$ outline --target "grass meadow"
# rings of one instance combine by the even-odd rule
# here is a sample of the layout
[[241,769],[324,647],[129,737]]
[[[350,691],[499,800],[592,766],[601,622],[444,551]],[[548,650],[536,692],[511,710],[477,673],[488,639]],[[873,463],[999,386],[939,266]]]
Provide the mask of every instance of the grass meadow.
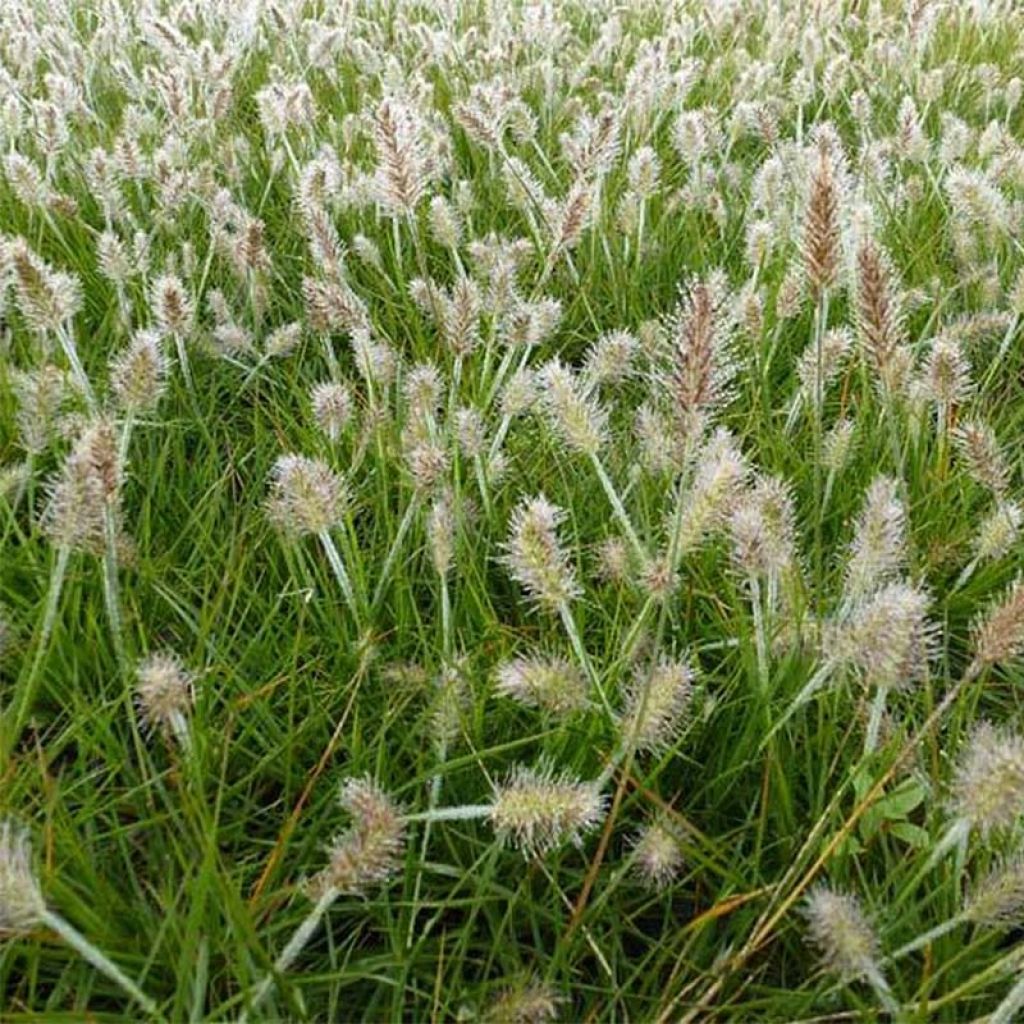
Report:
[[0,1010],[3,1021],[967,1022],[1024,1020],[1024,583],[1020,582],[1024,340],[1024,8],[997,0],[344,0],[7,0],[0,8]]

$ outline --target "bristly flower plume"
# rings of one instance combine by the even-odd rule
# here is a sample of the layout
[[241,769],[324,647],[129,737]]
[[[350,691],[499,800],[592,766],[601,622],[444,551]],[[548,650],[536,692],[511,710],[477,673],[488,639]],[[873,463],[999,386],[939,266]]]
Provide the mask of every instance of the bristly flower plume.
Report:
[[510,574],[524,589],[529,597],[547,609],[556,610],[581,592],[567,554],[559,543],[556,530],[565,517],[565,512],[541,497],[522,500],[513,512],[510,523],[510,536],[502,559]]
[[405,844],[405,828],[400,807],[370,778],[347,779],[340,788],[340,805],[352,818],[350,826],[333,840],[329,848],[329,863],[310,883],[311,895],[315,896],[328,889],[343,894],[362,895],[371,888],[384,884],[399,871]]
[[14,936],[27,934],[40,925],[45,909],[45,903],[32,862],[32,852],[27,831],[9,819],[2,819],[0,823],[0,935]]
[[490,809],[490,820],[499,838],[523,850],[527,856],[542,854],[569,842],[579,845],[584,835],[598,825],[603,818],[605,801],[595,784],[579,781],[567,773],[558,771],[549,764],[542,762],[536,769],[518,765],[506,780],[496,787]]
[[272,471],[269,497],[267,501],[267,513],[272,523],[284,533],[296,537],[328,531],[338,523],[347,504],[347,489],[343,478],[322,461],[294,454],[287,454],[278,458]]

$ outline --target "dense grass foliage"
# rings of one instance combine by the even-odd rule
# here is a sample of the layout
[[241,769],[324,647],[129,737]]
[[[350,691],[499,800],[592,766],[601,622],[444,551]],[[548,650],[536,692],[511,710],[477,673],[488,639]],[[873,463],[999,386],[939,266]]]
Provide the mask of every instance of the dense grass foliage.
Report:
[[0,762],[0,1015],[5,1021],[78,1019],[259,1020],[1014,1021],[1024,1012],[1024,738],[1019,691],[1024,634],[1020,539],[1024,184],[1024,11],[1000,0],[554,0],[550,3],[58,0],[0,5]]

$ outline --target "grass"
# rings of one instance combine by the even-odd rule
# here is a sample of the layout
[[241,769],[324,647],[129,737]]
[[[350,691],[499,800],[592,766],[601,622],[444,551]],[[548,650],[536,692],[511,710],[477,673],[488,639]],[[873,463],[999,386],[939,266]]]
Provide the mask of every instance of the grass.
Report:
[[[987,20],[951,6],[912,44],[898,3],[875,28],[839,3],[831,29],[793,3],[748,3],[732,27],[695,3],[691,27],[657,5],[629,5],[591,70],[618,109],[643,39],[669,39],[670,61],[703,60],[689,94],[624,123],[585,231],[552,262],[541,215],[512,201],[499,153],[470,135],[451,110],[492,74],[470,28],[519,45],[494,60],[537,120],[536,146],[509,133],[504,142],[557,197],[566,195],[576,168],[558,138],[601,104],[597,88],[567,77],[602,37],[610,13],[567,2],[553,8],[565,39],[549,53],[556,76],[549,92],[542,74],[547,32],[530,39],[517,4],[507,28],[472,3],[447,16],[418,5],[358,6],[352,37],[432,94],[452,161],[398,228],[373,200],[333,201],[325,209],[349,250],[360,233],[380,247],[378,267],[347,254],[345,277],[400,360],[398,380],[384,388],[361,377],[346,330],[328,338],[357,410],[335,443],[316,426],[308,394],[332,372],[302,296],[303,276],[323,276],[296,208],[292,159],[261,123],[256,93],[270,82],[306,81],[316,113],[285,136],[300,167],[326,142],[349,168],[371,173],[381,157],[364,122],[346,142],[345,116],[373,113],[383,85],[368,55],[344,42],[325,68],[307,65],[298,34],[262,14],[263,40],[245,47],[230,34],[232,11],[167,12],[188,45],[239,51],[232,72],[195,85],[186,107],[230,79],[232,98],[212,127],[170,114],[141,69],[184,65],[183,47],[155,50],[132,4],[122,50],[154,123],[139,139],[145,155],[176,136],[192,178],[175,208],[151,175],[117,185],[123,207],[110,224],[128,245],[135,225],[151,233],[149,267],[123,283],[130,325],[119,322],[117,288],[96,261],[103,198],[86,175],[89,150],[130,134],[129,94],[98,49],[81,84],[91,117],[71,117],[47,187],[78,205],[31,205],[8,176],[0,184],[0,231],[82,282],[83,305],[71,326],[98,401],[121,424],[107,366],[135,329],[155,323],[150,284],[164,269],[179,274],[199,313],[187,343],[193,387],[188,389],[169,338],[167,392],[134,422],[119,499],[134,552],[117,572],[125,658],[111,637],[101,556],[71,553],[51,637],[43,644],[44,605],[57,551],[40,526],[47,490],[82,426],[83,398],[68,392],[63,426],[28,453],[17,373],[51,362],[67,369],[54,334],[33,331],[17,288],[9,287],[0,375],[0,463],[22,474],[0,496],[0,603],[12,634],[0,660],[4,725],[1,810],[29,827],[46,902],[155,1000],[165,1020],[449,1020],[510,1013],[502,995],[530,983],[554,993],[564,1020],[973,1020],[996,1010],[1022,968],[1015,929],[962,925],[892,964],[886,956],[954,915],[985,872],[1020,851],[1020,824],[978,836],[919,876],[951,822],[950,781],[977,722],[1021,728],[1020,665],[1007,657],[969,681],[939,718],[931,717],[974,658],[972,624],[1003,597],[1022,567],[1019,542],[957,584],[993,500],[911,391],[887,411],[859,339],[849,232],[827,322],[853,330],[853,353],[822,401],[822,431],[850,416],[855,442],[824,503],[818,424],[806,409],[786,430],[799,356],[814,335],[816,310],[806,295],[793,316],[780,316],[777,297],[800,264],[805,151],[814,124],[834,124],[851,168],[842,216],[864,202],[908,296],[905,347],[919,374],[937,336],[959,338],[975,389],[952,414],[989,423],[1009,455],[1011,499],[1020,481],[1020,334],[998,355],[1007,322],[972,332],[984,314],[1005,312],[1021,263],[1016,227],[967,221],[943,183],[955,162],[982,169],[1019,221],[1020,177],[970,146],[949,162],[940,155],[952,114],[977,137],[994,117],[1007,127],[1006,152],[1019,161],[1020,110],[977,82],[983,64],[1005,90],[1024,27],[1018,11]],[[428,195],[457,196],[459,180],[471,191],[458,262],[479,268],[468,243],[494,233],[528,242],[517,280],[520,296],[561,301],[559,325],[528,358],[580,366],[600,333],[620,329],[646,338],[676,310],[679,287],[723,271],[734,312],[755,272],[745,253],[750,222],[774,217],[774,249],[756,272],[763,322],[743,318],[730,345],[737,370],[727,399],[708,408],[706,432],[724,427],[758,472],[785,480],[794,508],[792,543],[801,578],[768,617],[768,650],[759,644],[749,585],[723,525],[680,559],[678,585],[662,603],[635,561],[622,582],[601,576],[600,543],[623,533],[607,492],[614,490],[649,556],[665,551],[677,493],[690,494],[694,470],[649,471],[634,416],[644,400],[674,408],[646,371],[593,391],[611,418],[599,465],[568,447],[543,410],[513,419],[502,449],[506,470],[481,489],[475,463],[457,448],[446,399],[456,360],[408,283],[426,275],[450,287],[459,264],[429,229]],[[293,966],[255,1008],[250,998],[311,908],[302,884],[327,864],[326,848],[349,823],[337,802],[342,780],[369,775],[409,813],[485,803],[514,766],[546,760],[580,781],[609,772],[604,818],[579,843],[524,857],[477,819],[410,823],[399,868],[387,884],[337,899]],[[582,647],[617,713],[632,679],[659,657],[687,657],[696,675],[687,720],[652,751],[635,750],[593,693],[591,710],[563,717],[496,694],[497,667],[530,652],[576,657],[561,617],[535,607],[503,563],[511,514],[522,499],[542,494],[567,514],[557,533],[584,591],[569,607]],[[823,656],[816,623],[839,617],[848,555],[866,490],[880,472],[894,477],[908,521],[902,577],[928,589],[939,642],[914,684],[889,692],[877,750],[863,753],[871,692],[841,675],[792,711]],[[3,1019],[135,1019],[140,1011],[122,989],[42,924],[0,944]],[[351,502],[333,537],[363,614],[357,623],[317,538],[283,539],[264,511],[271,469],[286,451],[319,458],[345,477]],[[898,1014],[885,1010],[869,984],[841,979],[808,943],[803,898],[821,882],[855,895],[873,925]],[[187,750],[139,724],[134,666],[166,648],[198,675]],[[211,240],[208,178],[264,225],[266,310],[255,313],[248,282]],[[456,528],[446,599],[433,561],[426,492],[408,470],[409,424],[442,443]],[[456,403],[481,410],[489,449],[502,415],[487,403],[503,353],[499,320],[485,302],[479,347],[461,362]],[[67,20],[38,8],[58,40],[19,83],[25,101],[45,95],[43,73],[111,16],[86,3],[69,3]],[[788,85],[802,62],[798,25],[850,60],[842,85],[798,106]],[[931,151],[924,162],[894,156],[882,182],[864,167],[865,141],[892,140],[903,96],[915,96]],[[711,137],[701,172],[736,172],[704,202],[672,137],[676,108],[705,111]],[[630,155],[646,143],[659,153],[661,183],[645,204],[643,246],[617,220]],[[651,821],[668,821],[683,864],[664,889],[644,885],[634,838]],[[777,106],[776,134],[729,133],[751,59],[767,61],[763,97]],[[412,413],[401,383],[425,360],[438,366],[445,398],[429,427]],[[215,287],[258,346],[254,354],[218,350],[208,301]],[[301,346],[246,377],[270,328],[301,321]],[[774,157],[796,183],[766,202],[756,175]],[[419,53],[409,22],[441,32],[437,60]],[[7,143],[44,168],[42,142],[11,132]],[[411,502],[415,507],[388,577],[380,576]],[[946,65],[947,80],[931,92],[925,73]],[[869,93],[872,115],[858,118],[856,89]],[[295,10],[330,23],[332,12],[300,3]],[[871,45],[891,44],[899,57],[887,64]],[[773,33],[768,16],[778,8],[791,20]]]

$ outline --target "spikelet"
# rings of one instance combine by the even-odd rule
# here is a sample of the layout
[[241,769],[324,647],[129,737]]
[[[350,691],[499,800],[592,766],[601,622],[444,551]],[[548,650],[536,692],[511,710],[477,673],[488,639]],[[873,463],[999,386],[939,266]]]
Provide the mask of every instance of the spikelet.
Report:
[[826,331],[822,337],[821,348],[821,368],[819,382],[818,347],[814,342],[806,347],[799,358],[797,365],[797,372],[801,385],[801,394],[806,402],[816,403],[819,393],[823,395],[828,385],[839,376],[852,346],[852,339],[849,331],[843,327]]
[[729,518],[729,530],[732,543],[733,559],[738,568],[749,576],[778,576],[786,571],[794,562],[795,509],[788,485],[777,477],[759,477],[749,491],[738,500]]
[[138,667],[135,700],[144,729],[160,731],[166,735],[176,734],[190,713],[194,699],[195,676],[186,669],[175,654],[168,652],[157,652],[147,657]]
[[1016,824],[1024,811],[1024,738],[983,721],[974,728],[957,765],[951,787],[951,806],[955,816],[986,836],[992,831],[1008,829]]
[[329,863],[308,885],[310,896],[314,898],[328,889],[343,894],[360,895],[386,882],[399,871],[405,844],[405,828],[400,809],[378,785],[368,778],[347,779],[342,786],[339,799],[342,808],[351,815],[352,821],[349,827],[332,841],[328,851]]
[[68,387],[64,372],[52,365],[47,364],[36,370],[24,372],[14,369],[10,371],[10,378],[18,406],[16,418],[21,444],[26,452],[36,454],[43,451],[52,441],[59,427],[61,409],[68,395]]
[[471,354],[480,342],[479,321],[482,308],[478,285],[469,277],[462,275],[456,281],[452,289],[451,296],[446,298],[442,305],[442,333],[446,343],[455,355],[463,358]]
[[571,370],[556,359],[544,365],[537,374],[545,409],[552,425],[560,438],[570,449],[582,454],[595,455],[607,440],[607,414],[595,400],[585,395]]
[[194,326],[194,308],[192,300],[179,277],[173,274],[167,273],[159,276],[153,283],[151,291],[151,303],[156,323],[164,335],[184,336],[190,334]]
[[378,165],[373,181],[374,198],[385,212],[393,216],[412,217],[420,201],[426,193],[430,177],[430,164],[423,138],[423,127],[412,108],[394,98],[385,98],[380,103],[373,115],[373,139],[377,151]]
[[728,523],[731,504],[743,490],[749,471],[748,465],[731,434],[719,428],[705,444],[699,455],[691,489],[684,495],[680,519],[681,525],[677,542],[679,553],[684,554],[696,548],[712,530]]
[[865,686],[885,689],[906,687],[924,678],[935,651],[937,627],[928,619],[929,595],[924,590],[902,582],[884,585],[853,608],[848,617],[828,633],[825,646],[827,657],[854,670]]
[[1003,599],[992,609],[978,620],[973,630],[974,661],[973,666],[977,669],[1010,662],[1024,655],[1024,580],[1018,578],[1011,586]]
[[566,772],[560,772],[546,762],[541,762],[535,769],[518,765],[503,783],[496,786],[490,807],[489,817],[499,839],[520,849],[528,856],[542,854],[569,842],[580,846],[584,834],[597,826],[603,818],[605,801],[595,784],[578,781]]
[[929,353],[924,370],[924,381],[928,397],[942,409],[948,409],[952,406],[964,402],[971,394],[973,390],[969,366],[959,344],[955,339],[939,337],[935,340]]
[[497,692],[528,706],[541,708],[555,714],[567,714],[585,709],[589,705],[587,683],[579,669],[572,663],[560,657],[529,656],[518,658],[500,665],[497,674]]
[[1009,468],[994,432],[988,425],[980,421],[968,421],[961,424],[954,433],[954,437],[969,474],[978,483],[989,490],[998,499],[1005,497],[1009,484]]
[[845,418],[836,422],[825,437],[823,442],[822,457],[822,465],[831,472],[838,474],[844,469],[848,462],[852,451],[856,425],[852,420]]
[[998,505],[981,523],[975,543],[975,555],[981,561],[995,560],[1002,557],[1008,553],[1016,543],[1019,537],[1023,515],[1019,505],[1008,502]]
[[840,194],[830,153],[824,145],[819,145],[811,174],[804,218],[803,247],[803,270],[815,302],[822,292],[831,289],[837,281],[840,259]]
[[28,934],[40,925],[46,909],[44,898],[32,862],[32,852],[27,831],[8,818],[0,819],[0,936],[15,936]]
[[964,913],[968,920],[988,926],[1018,926],[1024,917],[1024,860],[1014,857],[997,866],[970,888],[964,902]]
[[338,381],[326,381],[314,385],[310,393],[310,398],[314,419],[319,428],[332,443],[337,441],[351,421],[353,410],[353,402],[350,389],[345,383]]
[[348,332],[354,336],[356,331],[370,331],[369,314],[365,303],[343,279],[323,281],[306,276],[301,283],[307,317],[312,330],[318,334],[326,335],[336,332]]
[[560,544],[557,535],[557,528],[565,517],[565,512],[540,496],[532,499],[523,499],[513,511],[510,521],[510,537],[504,548],[503,563],[511,575],[524,589],[529,597],[543,607],[556,611],[581,592],[568,556]]
[[435,497],[428,514],[426,528],[431,560],[436,573],[440,576],[446,576],[451,570],[454,558],[455,536],[455,521],[452,493],[445,491]]
[[810,938],[821,958],[822,966],[847,980],[871,977],[880,973],[878,958],[878,940],[873,928],[866,918],[856,897],[835,890],[824,884],[820,884],[811,890],[804,904],[804,915],[807,921]]
[[527,979],[505,989],[484,1011],[481,1018],[483,1024],[550,1024],[558,1019],[559,1006],[565,1001],[547,983],[534,979]]
[[618,723],[622,738],[641,752],[654,751],[666,748],[671,745],[685,726],[693,692],[694,671],[685,660],[662,659],[652,666],[637,673],[627,691],[626,704]]
[[318,534],[331,529],[339,522],[347,503],[347,488],[343,478],[322,461],[295,454],[285,454],[277,459],[272,470],[270,490],[266,505],[268,518],[282,533],[296,538],[309,534]]
[[78,437],[61,470],[49,483],[48,500],[43,512],[41,524],[43,530],[55,546],[95,554],[103,553],[106,545],[106,517],[108,512],[118,519],[122,470],[115,433],[112,424],[106,420],[98,420],[86,426]]
[[900,569],[906,559],[906,530],[905,513],[895,480],[885,476],[878,476],[869,486],[861,512],[858,517],[847,566],[844,593],[847,600],[855,602],[860,600],[890,580]]
[[864,357],[875,375],[876,386],[883,396],[892,397],[902,391],[909,368],[909,357],[905,351],[903,319],[895,279],[888,258],[872,240],[866,239],[860,246],[857,253],[857,325]]
[[111,388],[120,408],[133,413],[149,410],[156,406],[166,387],[167,359],[160,346],[160,336],[156,331],[141,330],[135,333],[129,346],[112,361],[110,371]]
[[15,293],[20,311],[30,329],[39,333],[58,331],[76,315],[82,304],[81,284],[77,277],[66,273],[55,271],[32,251],[20,236],[9,245],[9,255],[14,275]]
[[638,347],[637,339],[629,332],[621,330],[604,333],[588,350],[583,376],[589,387],[603,385],[619,385],[633,374],[633,365]]
[[710,281],[698,281],[686,290],[666,324],[669,363],[662,384],[680,437],[686,439],[697,438],[703,430],[708,418],[729,400],[731,384],[736,368],[729,346],[729,323],[722,313],[718,289]]
[[634,873],[645,887],[658,891],[665,889],[678,875],[683,865],[683,859],[679,836],[667,816],[658,818],[643,828],[632,840],[634,864]]

